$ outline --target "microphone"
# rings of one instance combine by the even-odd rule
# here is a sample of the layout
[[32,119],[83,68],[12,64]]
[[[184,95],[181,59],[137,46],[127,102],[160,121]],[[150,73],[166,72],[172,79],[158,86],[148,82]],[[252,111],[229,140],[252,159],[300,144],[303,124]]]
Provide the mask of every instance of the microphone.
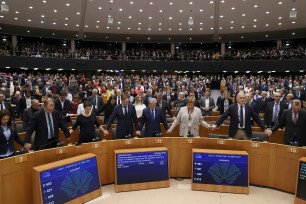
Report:
[[157,131],[153,131],[153,137],[162,137],[162,133]]
[[57,142],[56,147],[59,147],[64,146],[64,141],[59,141],[59,139],[56,139],[43,145],[39,147],[39,150],[41,150],[45,147],[53,143]]
[[22,149],[16,151],[15,154],[15,156],[25,154],[26,152],[24,148],[20,148]]

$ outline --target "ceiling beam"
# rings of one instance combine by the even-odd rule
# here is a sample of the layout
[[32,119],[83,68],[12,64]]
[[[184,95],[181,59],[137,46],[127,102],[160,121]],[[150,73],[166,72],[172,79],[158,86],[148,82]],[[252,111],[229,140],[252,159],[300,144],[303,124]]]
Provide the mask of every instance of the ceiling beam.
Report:
[[78,36],[80,40],[81,38],[81,41],[84,37],[84,26],[86,11],[87,4],[87,0],[82,0],[82,5],[81,16],[79,30],[79,34]]
[[217,42],[219,41],[219,0],[215,0],[215,11],[214,20],[215,18],[214,23],[214,41]]

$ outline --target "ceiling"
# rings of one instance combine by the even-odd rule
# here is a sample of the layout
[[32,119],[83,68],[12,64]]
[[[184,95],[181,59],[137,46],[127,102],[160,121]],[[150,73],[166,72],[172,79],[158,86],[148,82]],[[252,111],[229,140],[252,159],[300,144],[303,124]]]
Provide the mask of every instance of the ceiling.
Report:
[[[300,0],[186,0],[81,0],[23,0],[21,4],[19,0],[4,0],[0,3],[9,5],[9,12],[0,12],[0,32],[21,35],[30,35],[35,36],[90,40],[143,41],[177,41],[209,42],[226,40],[239,41],[286,38],[305,37],[306,29],[306,0]],[[297,11],[297,18],[290,18],[290,11]],[[109,16],[113,19],[113,24],[108,23]],[[194,25],[187,24],[191,17]]]

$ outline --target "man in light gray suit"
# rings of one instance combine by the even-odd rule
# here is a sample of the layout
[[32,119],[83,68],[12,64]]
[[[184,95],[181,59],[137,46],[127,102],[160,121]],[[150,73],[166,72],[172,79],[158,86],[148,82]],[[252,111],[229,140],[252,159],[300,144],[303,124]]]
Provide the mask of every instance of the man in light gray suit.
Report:
[[212,111],[215,107],[215,103],[213,98],[210,97],[210,90],[206,90],[204,94],[204,97],[203,97],[199,100],[200,106],[202,113],[203,116],[210,116],[212,115]]
[[97,89],[93,89],[92,94],[92,95],[88,97],[88,99],[93,105],[93,112],[97,115],[101,114],[102,110],[102,108],[104,105],[104,103],[102,97],[98,95],[98,91]]
[[32,119],[33,114],[39,109],[39,101],[35,99],[34,98],[31,102],[31,107],[28,108],[24,110],[23,115],[23,130],[25,133]]

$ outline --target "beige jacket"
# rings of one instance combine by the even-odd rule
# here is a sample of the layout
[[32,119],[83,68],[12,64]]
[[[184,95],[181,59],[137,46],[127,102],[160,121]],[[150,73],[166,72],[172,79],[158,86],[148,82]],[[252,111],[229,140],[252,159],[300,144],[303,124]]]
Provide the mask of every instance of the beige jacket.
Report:
[[[175,128],[178,123],[180,123],[180,127],[179,134],[180,136],[185,137],[188,135],[188,131],[189,115],[188,111],[187,106],[185,106],[181,108],[176,118],[173,123],[169,129],[171,132]],[[192,113],[191,114],[191,129],[190,133],[194,135],[195,136],[199,136],[199,126],[200,124],[206,128],[209,128],[210,126],[204,120],[200,109],[196,107],[194,107],[194,109]]]

